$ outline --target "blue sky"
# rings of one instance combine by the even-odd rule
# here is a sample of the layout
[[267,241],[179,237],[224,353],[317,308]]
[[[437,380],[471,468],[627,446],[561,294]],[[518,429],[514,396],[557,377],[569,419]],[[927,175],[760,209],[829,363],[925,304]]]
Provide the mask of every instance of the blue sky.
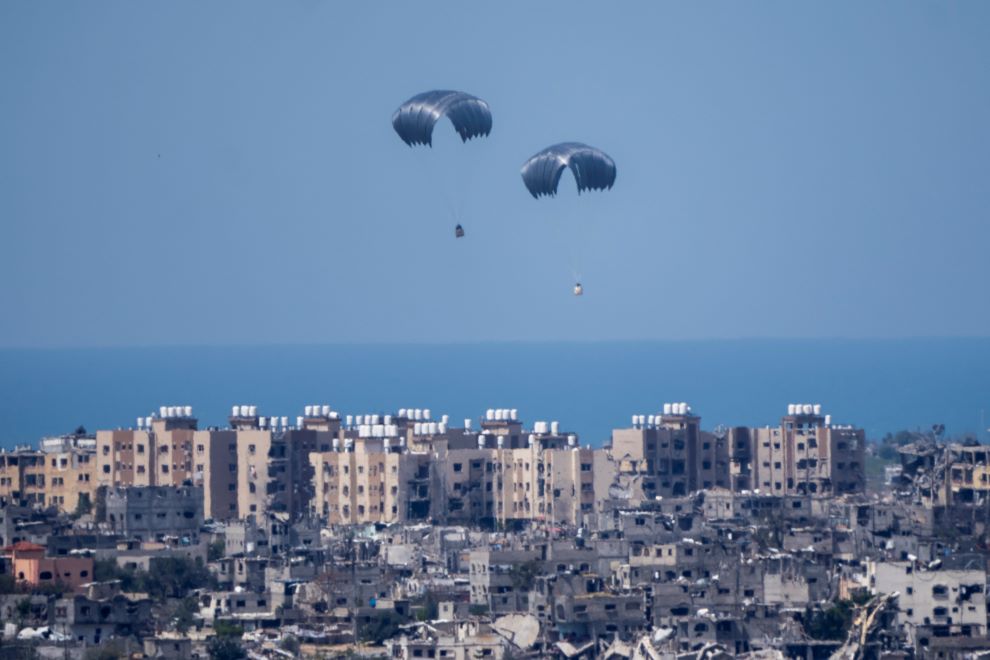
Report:
[[[511,3],[233,2],[7,2],[0,7],[0,346],[31,346],[748,337],[869,337],[990,335],[990,221],[990,4],[980,2],[692,3],[515,2]],[[491,139],[461,146],[447,122],[438,126],[433,151],[410,150],[392,132],[389,116],[402,100],[428,88],[459,88],[489,100],[495,117]],[[569,177],[557,199],[532,200],[518,177],[522,161],[542,147],[563,140],[587,141],[613,155],[619,170],[613,191],[577,196]],[[469,236],[455,243],[450,208],[456,208]],[[587,292],[582,299],[570,295],[575,262]]]

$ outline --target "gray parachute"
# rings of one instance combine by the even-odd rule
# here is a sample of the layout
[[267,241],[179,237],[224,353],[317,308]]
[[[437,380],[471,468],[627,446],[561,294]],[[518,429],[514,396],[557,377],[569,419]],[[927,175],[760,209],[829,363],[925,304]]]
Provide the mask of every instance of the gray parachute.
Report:
[[613,186],[616,176],[616,167],[614,162],[609,156],[599,149],[578,142],[567,142],[551,146],[537,153],[524,163],[521,172],[524,183],[535,199],[543,195],[552,196],[556,195],[559,182],[564,169],[570,167],[574,175],[579,193],[586,190],[606,190]]
[[420,144],[432,146],[432,134],[434,126],[442,117],[447,116],[464,142],[472,138],[489,135],[492,128],[492,116],[489,106],[484,100],[463,92],[444,90],[434,90],[418,94],[401,105],[392,116],[392,125],[402,140],[409,146]]

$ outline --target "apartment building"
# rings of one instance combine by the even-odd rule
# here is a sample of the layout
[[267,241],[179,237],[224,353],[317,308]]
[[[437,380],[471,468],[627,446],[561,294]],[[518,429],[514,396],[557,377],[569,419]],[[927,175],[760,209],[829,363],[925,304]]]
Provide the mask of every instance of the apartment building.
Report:
[[310,461],[315,486],[311,509],[314,514],[326,518],[330,524],[414,522],[427,520],[433,512],[431,508],[431,455],[424,453],[403,452],[397,447],[386,446],[386,440],[359,438],[349,450],[310,453]]
[[139,418],[137,428],[98,431],[96,435],[96,485],[109,487],[124,486],[179,486],[193,478],[193,439],[197,429],[197,421],[190,406],[162,406],[158,416]]
[[95,450],[70,446],[56,451],[45,451],[43,458],[45,467],[44,478],[47,495],[47,503],[69,513],[75,512],[81,500],[91,505],[95,500],[95,494],[97,486],[96,474],[97,470]]
[[687,403],[668,403],[663,405],[663,413],[655,415],[634,415],[632,427],[613,430],[611,450],[599,456],[599,479],[596,488],[602,500],[614,495],[632,501],[640,502],[662,497],[679,497],[700,489],[729,487],[729,455],[726,436],[701,431],[700,426],[701,418],[693,413]]
[[514,410],[488,410],[478,433],[471,432],[469,419],[463,428],[449,428],[445,417],[439,422],[417,421],[404,409],[395,416],[359,416],[357,426],[346,426],[339,439],[331,441],[331,450],[310,454],[315,492],[310,511],[326,517],[331,523],[412,521],[432,518],[450,523],[515,523],[542,521],[559,524],[580,524],[583,515],[592,513],[594,501],[592,450],[579,448],[575,434],[561,434],[558,422],[535,422],[533,432],[526,433]]
[[12,502],[32,506],[46,506],[49,502],[46,495],[47,480],[45,454],[40,451],[22,447],[9,451],[0,449],[0,498]]
[[941,636],[984,637],[987,625],[986,598],[986,572],[982,564],[977,567],[953,569],[928,570],[912,561],[897,562],[869,561],[866,565],[869,588],[875,593],[886,594],[897,593],[897,623],[911,638]]
[[[829,417],[821,414],[821,404],[790,404],[780,426],[752,429],[748,439],[751,444],[742,451],[743,455],[752,457],[750,483],[754,489],[779,495],[825,496],[861,492],[865,489],[865,434],[863,430],[845,426],[833,426]],[[731,451],[736,451],[742,436],[732,436]]]

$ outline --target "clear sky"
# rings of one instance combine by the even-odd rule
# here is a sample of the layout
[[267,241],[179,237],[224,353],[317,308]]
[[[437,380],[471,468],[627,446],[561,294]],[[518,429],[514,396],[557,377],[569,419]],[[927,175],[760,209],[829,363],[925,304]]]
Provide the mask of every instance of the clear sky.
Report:
[[[554,339],[990,335],[990,2],[448,2],[48,2],[5,0],[0,12],[0,346],[37,346]],[[438,126],[433,151],[411,150],[389,126],[392,110],[414,93],[433,88],[462,89],[488,100],[495,116],[491,139],[462,146],[446,121]],[[558,199],[533,201],[518,176],[522,161],[542,147],[563,140],[585,141],[609,152],[619,167],[615,189],[578,197],[567,173]],[[457,208],[469,235],[455,242],[450,208]],[[575,258],[587,295],[571,296]]]

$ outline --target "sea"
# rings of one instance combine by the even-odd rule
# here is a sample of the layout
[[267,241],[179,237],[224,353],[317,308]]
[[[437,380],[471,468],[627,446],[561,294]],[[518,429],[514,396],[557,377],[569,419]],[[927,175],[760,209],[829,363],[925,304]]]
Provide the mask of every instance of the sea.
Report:
[[328,404],[343,414],[392,413],[400,408],[430,408],[434,418],[448,413],[454,426],[471,417],[475,427],[487,408],[517,408],[523,422],[560,420],[562,429],[579,434],[581,443],[598,447],[610,438],[611,429],[630,425],[631,414],[658,414],[665,402],[688,402],[708,430],[720,425],[764,426],[778,423],[789,403],[820,403],[834,423],[861,426],[871,439],[903,429],[929,429],[933,423],[946,424],[948,435],[972,434],[986,443],[990,414],[990,338],[952,339],[705,340],[697,341],[298,345],[40,349],[0,349],[0,446],[9,448],[84,426],[88,431],[134,426],[136,417],[150,414],[162,405],[192,405],[202,427],[225,424],[232,404],[256,405],[260,415],[297,417],[308,404]]

